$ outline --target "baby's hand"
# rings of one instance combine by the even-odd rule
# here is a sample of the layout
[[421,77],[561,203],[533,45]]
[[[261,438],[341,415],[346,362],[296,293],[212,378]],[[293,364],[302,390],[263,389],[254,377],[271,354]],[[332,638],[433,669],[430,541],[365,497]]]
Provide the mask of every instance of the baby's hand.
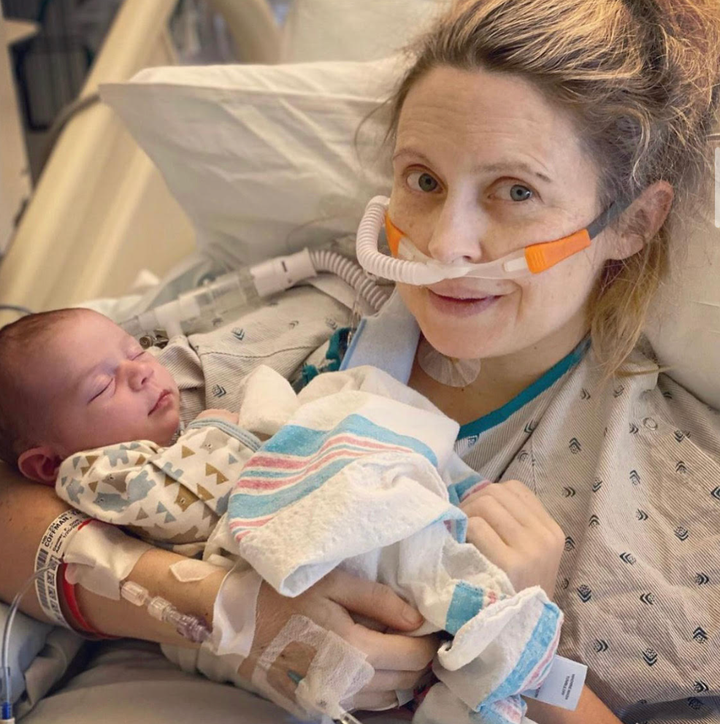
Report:
[[238,423],[238,414],[222,409],[207,409],[199,414],[196,419],[197,420],[208,418],[222,419],[232,424],[237,425]]

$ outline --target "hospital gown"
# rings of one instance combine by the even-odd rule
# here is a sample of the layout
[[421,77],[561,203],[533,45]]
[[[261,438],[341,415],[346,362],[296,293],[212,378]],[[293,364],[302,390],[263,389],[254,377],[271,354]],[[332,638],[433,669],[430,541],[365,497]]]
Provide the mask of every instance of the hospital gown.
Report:
[[[617,377],[606,384],[585,343],[501,409],[461,428],[456,450],[469,465],[493,481],[519,479],[534,491],[565,532],[566,540],[554,599],[566,615],[558,653],[589,665],[587,684],[625,722],[720,722],[720,416],[660,371],[649,349],[638,348]],[[377,318],[366,320],[346,357],[344,367],[367,363],[368,356],[403,382],[408,380],[419,333],[415,322],[396,295]]]
[[588,686],[626,721],[720,721],[720,681],[720,417],[659,371],[651,358],[637,350],[625,369],[647,373],[620,378],[605,386],[589,355],[505,422],[493,427],[470,426],[457,444],[466,462],[495,480],[520,479],[534,491],[565,532],[566,540],[554,599],[567,615],[559,652],[589,665]]

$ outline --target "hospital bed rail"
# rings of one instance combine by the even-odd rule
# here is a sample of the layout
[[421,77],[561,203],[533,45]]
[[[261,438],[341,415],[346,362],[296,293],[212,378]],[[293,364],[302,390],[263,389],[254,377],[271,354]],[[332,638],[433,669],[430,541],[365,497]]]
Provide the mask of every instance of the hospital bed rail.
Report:
[[[141,269],[148,269],[160,275],[194,250],[194,233],[189,221],[168,191],[158,171],[131,138],[110,109],[97,102],[73,116],[60,135],[0,267],[0,305],[18,305],[38,311],[81,303],[88,299],[127,294]],[[110,32],[82,90],[80,99],[95,94],[100,83],[127,80],[144,67],[178,63],[167,24],[178,0],[125,0],[119,9]],[[240,59],[245,62],[275,62],[279,52],[279,30],[266,0],[208,0],[215,10],[223,15]],[[0,313],[0,325],[16,317],[11,313]]]

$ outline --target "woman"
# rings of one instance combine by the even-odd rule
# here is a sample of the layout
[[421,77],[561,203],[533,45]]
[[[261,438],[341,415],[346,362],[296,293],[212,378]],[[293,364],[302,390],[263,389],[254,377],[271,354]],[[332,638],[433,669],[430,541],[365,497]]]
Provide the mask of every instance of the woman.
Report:
[[[720,625],[715,586],[720,566],[709,554],[720,530],[720,508],[711,492],[720,485],[720,426],[712,413],[659,373],[651,357],[636,348],[649,302],[668,261],[668,220],[691,200],[708,168],[705,140],[717,113],[720,54],[720,8],[714,0],[479,0],[459,3],[419,43],[415,62],[393,100],[394,178],[389,217],[422,252],[444,263],[485,263],[527,246],[565,237],[587,227],[614,203],[625,210],[584,249],[537,275],[518,279],[463,279],[422,287],[399,285],[399,299],[358,334],[345,365],[366,362],[371,334],[392,342],[392,359],[378,354],[377,365],[402,369],[409,383],[463,425],[458,447],[471,465],[499,483],[466,501],[470,541],[507,572],[516,588],[541,584],[567,614],[560,652],[590,665],[578,710],[568,712],[532,702],[527,715],[538,722],[587,722],[720,720],[708,697],[719,694],[720,669],[711,653]],[[404,633],[416,627],[411,612],[387,589],[334,573],[298,599],[286,600],[264,587],[259,604],[255,650],[259,654],[293,612],[305,615],[366,651],[378,674],[356,703],[361,709],[392,704],[396,690],[413,685],[432,654],[433,642],[378,632],[353,623],[347,611],[371,617]],[[18,552],[0,580],[0,594],[6,601],[29,574],[37,542],[60,505],[42,490],[14,489],[0,509],[0,547]],[[187,611],[209,615],[223,574],[210,577],[196,590],[176,584],[168,569],[176,557],[160,550],[144,554],[133,575]],[[103,633],[167,641],[167,637],[143,615],[80,590],[77,599],[86,618]],[[460,358],[467,381],[461,388],[447,384],[447,358]],[[239,672],[249,679],[255,662],[251,655]]]

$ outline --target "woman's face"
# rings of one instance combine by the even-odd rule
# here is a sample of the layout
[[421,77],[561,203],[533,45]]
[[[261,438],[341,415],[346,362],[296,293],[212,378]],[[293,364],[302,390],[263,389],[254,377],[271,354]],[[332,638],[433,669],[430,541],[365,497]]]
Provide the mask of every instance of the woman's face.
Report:
[[[518,77],[505,74],[440,67],[427,74],[410,90],[400,115],[394,161],[394,181],[389,216],[420,250],[443,263],[492,261],[531,244],[556,240],[586,227],[599,213],[597,170],[582,147],[569,117],[548,103],[531,84]],[[515,280],[490,281],[478,279],[447,280],[428,287],[399,285],[400,294],[417,320],[427,341],[445,355],[462,358],[493,358],[537,348],[542,343],[565,348],[578,342],[586,332],[586,302],[608,254],[605,231],[585,250],[538,275]]]

